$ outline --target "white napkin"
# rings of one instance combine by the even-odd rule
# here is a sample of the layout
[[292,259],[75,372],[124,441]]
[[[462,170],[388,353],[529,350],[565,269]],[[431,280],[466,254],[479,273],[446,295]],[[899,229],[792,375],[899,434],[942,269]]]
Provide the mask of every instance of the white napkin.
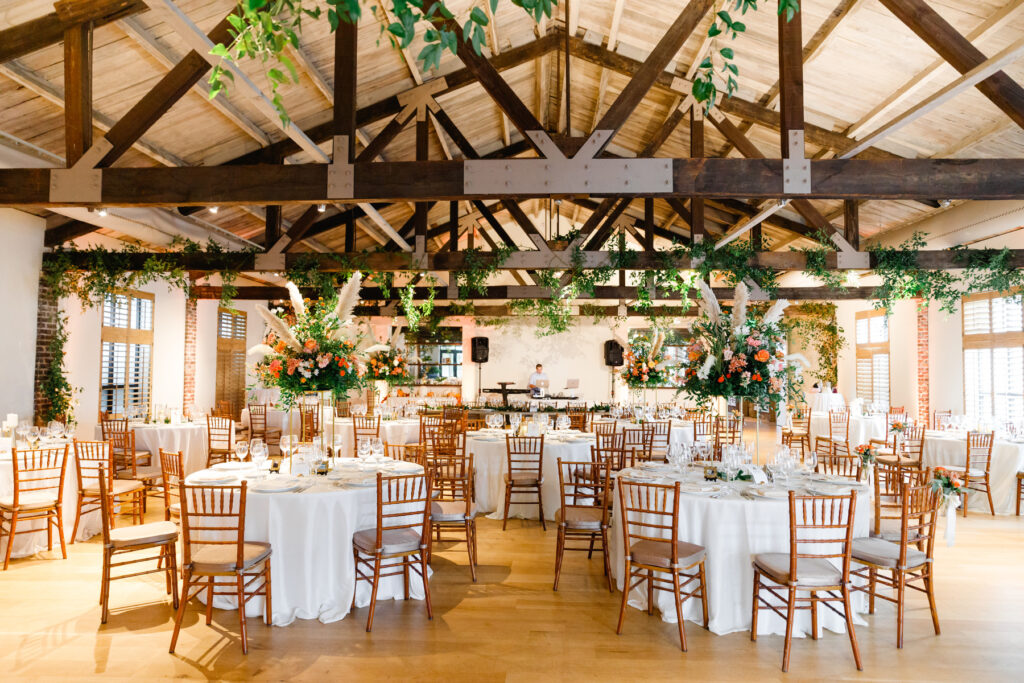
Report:
[[768,479],[766,474],[761,466],[747,464],[749,465],[744,465],[740,468],[740,472],[750,475],[754,484],[768,484]]

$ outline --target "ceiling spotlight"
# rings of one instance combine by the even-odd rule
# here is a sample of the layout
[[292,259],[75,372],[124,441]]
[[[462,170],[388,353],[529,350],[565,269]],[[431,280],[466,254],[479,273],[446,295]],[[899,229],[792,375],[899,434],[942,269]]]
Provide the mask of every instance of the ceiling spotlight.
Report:
[[100,208],[97,212],[99,217],[105,217],[109,214],[108,213],[107,209],[103,208]]
[[219,210],[219,206],[212,206],[210,207],[209,208],[209,212],[213,214],[217,214]]
[[317,212],[322,213],[326,212],[326,205],[322,203],[317,205]]
[[944,199],[939,201],[940,206],[943,208],[948,208],[951,204],[951,200],[947,199]]

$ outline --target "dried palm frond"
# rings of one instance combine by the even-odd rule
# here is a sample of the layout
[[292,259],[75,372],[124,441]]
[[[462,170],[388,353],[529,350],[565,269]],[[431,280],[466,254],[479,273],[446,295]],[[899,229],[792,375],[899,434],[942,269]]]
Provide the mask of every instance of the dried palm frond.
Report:
[[785,309],[789,304],[788,300],[781,299],[774,302],[764,317],[763,322],[767,324],[773,324],[778,322],[781,318]]
[[648,356],[652,359],[656,357],[662,348],[665,336],[663,331],[657,330],[655,334],[651,349],[650,356]]
[[735,327],[743,325],[746,320],[749,297],[749,291],[745,283],[739,282],[735,288],[733,312],[732,315],[732,321]]
[[257,312],[265,321],[276,336],[290,347],[297,351],[301,351],[302,347],[284,321],[271,312],[269,309],[261,305],[255,307]]
[[361,283],[361,274],[357,270],[338,293],[338,301],[334,313],[337,318],[340,325],[344,325],[349,322],[359,301],[359,294]]
[[260,343],[256,345],[247,350],[247,355],[256,355],[265,356],[274,353],[274,349],[268,345]]
[[297,286],[289,280],[286,284],[286,288],[289,294],[293,309],[296,315],[300,315],[305,314],[306,310],[303,298]]
[[697,280],[697,286],[701,295],[699,305],[712,323],[717,323],[721,315],[721,308],[713,291],[708,283],[703,280]]

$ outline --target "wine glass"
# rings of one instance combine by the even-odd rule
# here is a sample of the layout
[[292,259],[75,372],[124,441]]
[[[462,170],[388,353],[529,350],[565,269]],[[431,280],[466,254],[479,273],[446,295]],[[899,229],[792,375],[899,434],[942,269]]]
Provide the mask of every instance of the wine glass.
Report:
[[804,459],[805,464],[812,473],[816,471],[818,460],[817,454],[815,450],[810,450],[807,454]]
[[385,449],[384,444],[381,438],[377,437],[372,439],[370,444],[373,455],[375,459],[379,459],[383,457]]
[[523,418],[522,414],[518,412],[514,412],[509,416],[510,424],[514,432],[518,430]]
[[297,447],[300,441],[299,437],[295,435],[288,435],[281,438],[280,443],[280,449],[283,455],[290,456]]
[[250,447],[251,458],[256,467],[257,472],[261,472],[264,464],[268,457],[268,451],[266,445],[261,441],[254,441]]
[[41,437],[40,429],[36,425],[29,428],[27,437],[29,442],[30,446],[34,448],[38,443]]
[[357,456],[361,459],[365,459],[370,455],[371,451],[371,447],[369,439],[363,438],[359,440],[357,448]]
[[21,420],[15,430],[17,436],[23,441],[27,441],[27,437],[29,432],[30,427],[30,423],[26,420]]
[[235,445],[234,449],[236,457],[239,462],[244,461],[249,451],[249,443],[246,441],[238,441]]

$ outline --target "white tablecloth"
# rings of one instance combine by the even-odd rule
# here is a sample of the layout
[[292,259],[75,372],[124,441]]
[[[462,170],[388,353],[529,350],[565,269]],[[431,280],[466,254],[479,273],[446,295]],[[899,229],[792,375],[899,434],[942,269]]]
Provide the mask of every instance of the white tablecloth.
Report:
[[[672,420],[670,428],[669,442],[670,446],[692,444],[695,440],[693,423],[686,421]],[[642,426],[627,420],[616,420],[618,430],[639,428]]]
[[[62,505],[63,525],[66,544],[70,544],[78,504],[77,473],[73,446],[68,444],[67,462],[63,490]],[[11,558],[18,558],[32,555],[47,548],[45,531],[39,533],[19,534],[15,537]],[[12,455],[10,449],[0,450],[0,496],[13,496],[14,487]],[[85,515],[80,523],[76,540],[86,540],[101,531],[101,522],[98,511]],[[45,522],[41,520],[28,522],[22,521],[18,523],[18,530],[29,528],[45,529]],[[5,536],[0,545],[0,558],[5,553],[9,536]],[[60,551],[59,538],[54,534],[53,545],[55,554]]]
[[[305,491],[267,494],[248,491],[246,506],[246,541],[270,542],[272,549],[271,563],[273,612],[272,619],[274,626],[287,626],[297,619],[317,619],[323,623],[337,621],[348,616],[355,592],[357,607],[366,607],[369,603],[371,589],[369,582],[360,582],[356,592],[352,539],[355,531],[376,527],[376,487],[344,488],[335,486],[329,481],[318,478],[318,483]],[[405,597],[401,575],[382,579],[378,592],[378,601]],[[263,598],[254,598],[247,605],[246,614],[250,617],[262,617],[264,606]],[[425,598],[422,583],[413,572],[410,579],[410,596],[418,600]],[[217,597],[214,604],[220,609],[238,609],[233,598]]]
[[[849,425],[849,441],[851,448],[867,443],[872,439],[884,440],[886,435],[886,415],[877,414],[870,416],[850,416]],[[810,424],[811,446],[814,447],[817,437],[829,438],[829,416],[827,412],[818,413],[816,409],[812,414]]]
[[149,451],[153,457],[152,463],[156,466],[160,466],[159,455],[160,448],[166,451],[178,451],[182,453],[184,470],[186,475],[204,468],[207,463],[207,428],[205,424],[197,423],[174,425],[169,424],[147,425],[134,425],[136,449]]
[[[789,553],[789,509],[787,500],[750,500],[734,494],[718,499],[695,495],[681,494],[679,540],[702,545],[707,549],[706,570],[710,631],[720,635],[750,629],[752,612],[753,556],[759,553]],[[619,589],[624,586],[624,554],[621,522],[616,520],[612,523],[611,568]],[[854,537],[868,535],[872,507],[866,492],[858,496],[855,514]],[[784,619],[766,610],[761,610],[758,623],[758,634],[785,634]],[[676,623],[674,600],[670,592],[656,591],[655,601],[664,621]],[[819,626],[845,634],[845,622],[825,606],[819,609]],[[684,618],[695,623],[702,623],[700,600],[690,599],[684,605]],[[810,614],[806,609],[797,612],[794,634],[800,637],[810,632]],[[631,593],[629,605],[646,610],[646,590],[641,587]],[[856,611],[864,611],[866,601],[858,594],[852,599]],[[616,486],[614,514],[619,512],[618,490]]]
[[842,394],[834,393],[820,393],[808,395],[808,398],[813,412],[826,414],[831,411],[843,411],[847,408],[845,400]]
[[[487,436],[469,434],[465,447],[474,457],[476,500],[477,509],[495,519],[503,519],[505,490],[504,477],[508,470],[506,440],[504,434]],[[545,440],[542,462],[542,498],[546,519],[553,519],[561,504],[557,461],[588,461],[591,457],[592,438],[578,437],[578,441],[569,443],[556,441],[549,435]],[[538,519],[538,510],[536,504],[512,504],[509,511],[509,517],[531,519]],[[516,494],[513,499],[520,500],[527,497]]]
[[[1014,514],[1016,502],[1016,473],[1024,470],[1024,444],[996,440],[993,446],[990,474],[993,503],[997,514]],[[966,459],[966,439],[938,431],[926,431],[923,462],[926,467],[935,467],[945,465],[964,467]],[[988,500],[986,494],[973,491],[968,495],[968,510],[989,512]]]

